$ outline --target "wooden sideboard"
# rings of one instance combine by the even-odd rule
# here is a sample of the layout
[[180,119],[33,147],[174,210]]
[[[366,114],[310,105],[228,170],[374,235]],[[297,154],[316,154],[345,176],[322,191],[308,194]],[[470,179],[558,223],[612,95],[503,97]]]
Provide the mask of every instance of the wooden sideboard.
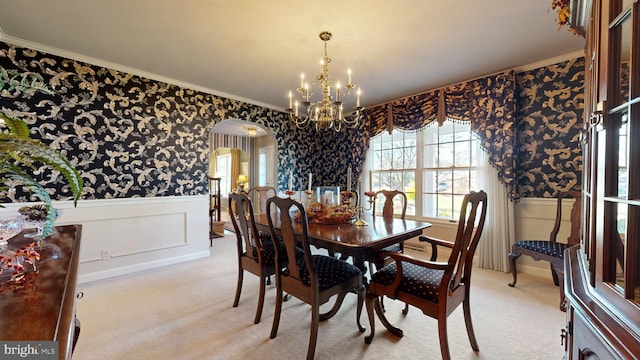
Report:
[[[79,322],[75,315],[76,284],[82,225],[56,226],[53,234],[46,238],[45,242],[57,245],[60,250],[58,258],[53,260],[43,259],[37,264],[37,273],[28,273],[24,285],[3,285],[0,294],[0,340],[11,341],[58,341],[58,359],[70,359],[79,333]],[[27,230],[9,240],[9,246],[18,246],[26,244],[34,240],[23,237]]]

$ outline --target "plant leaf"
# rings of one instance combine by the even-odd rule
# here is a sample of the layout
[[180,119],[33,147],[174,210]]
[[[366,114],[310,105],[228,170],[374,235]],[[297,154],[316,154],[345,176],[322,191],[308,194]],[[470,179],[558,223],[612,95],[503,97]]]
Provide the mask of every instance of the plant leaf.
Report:
[[[18,181],[32,194],[39,199],[46,205],[48,209],[53,209],[52,201],[50,195],[46,192],[45,188],[36,181],[29,175],[23,172],[21,168],[9,163],[4,162],[0,164],[0,175]],[[52,233],[56,216],[55,211],[47,211],[47,218],[43,227],[42,239],[46,237]]]
[[9,129],[11,134],[22,137],[30,137],[29,129],[27,123],[22,120],[11,117],[0,111],[0,119],[6,124]]
[[73,195],[74,207],[81,194],[83,187],[83,180],[79,173],[68,160],[55,150],[39,141],[28,137],[16,136],[9,134],[0,134],[0,159],[4,164],[12,160],[32,168],[34,162],[42,163],[51,167],[62,174],[67,182]]

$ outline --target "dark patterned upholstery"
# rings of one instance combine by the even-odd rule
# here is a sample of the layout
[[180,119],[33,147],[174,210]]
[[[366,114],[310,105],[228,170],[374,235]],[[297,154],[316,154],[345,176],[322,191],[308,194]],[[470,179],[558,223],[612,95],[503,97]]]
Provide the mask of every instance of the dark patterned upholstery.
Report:
[[[431,269],[406,262],[402,262],[403,277],[397,291],[405,292],[436,303],[438,302],[440,284],[444,271]],[[394,280],[397,272],[396,263],[394,262],[377,271],[372,277],[372,282],[378,283],[387,286],[391,284]]]
[[[360,270],[353,265],[338,259],[323,255],[313,255],[312,258],[317,272],[319,283],[319,291],[322,291],[356,276],[360,274]],[[299,257],[296,263],[304,284],[309,286],[310,282],[309,273],[303,257]]]
[[562,243],[539,240],[526,240],[514,243],[513,245],[521,248],[535,251],[539,253],[548,255],[553,256],[562,260],[564,251],[567,247],[567,244]]
[[[269,233],[260,231],[259,234],[260,240],[263,246],[264,254],[264,260],[266,265],[271,265],[275,264],[275,253],[274,244]],[[286,266],[287,260],[285,246],[280,237],[278,241],[283,254],[283,260]],[[258,252],[256,247],[252,245],[252,251],[253,257],[257,262],[258,258]],[[298,256],[303,256],[303,252],[302,249],[296,249]]]

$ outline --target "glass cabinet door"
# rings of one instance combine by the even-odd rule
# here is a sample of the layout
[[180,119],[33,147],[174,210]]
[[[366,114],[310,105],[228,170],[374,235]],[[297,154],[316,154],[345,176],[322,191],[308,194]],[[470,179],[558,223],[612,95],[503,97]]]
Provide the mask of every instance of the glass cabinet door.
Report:
[[636,304],[640,304],[640,233],[637,219],[640,215],[640,142],[635,139],[640,139],[640,55],[640,30],[637,0],[619,0],[609,2],[610,19],[608,26],[607,110],[603,123],[605,130],[606,153],[601,171],[596,177],[604,180],[603,212],[604,218],[602,228],[595,237],[602,239],[602,258],[603,264],[601,281],[609,290],[604,289]]

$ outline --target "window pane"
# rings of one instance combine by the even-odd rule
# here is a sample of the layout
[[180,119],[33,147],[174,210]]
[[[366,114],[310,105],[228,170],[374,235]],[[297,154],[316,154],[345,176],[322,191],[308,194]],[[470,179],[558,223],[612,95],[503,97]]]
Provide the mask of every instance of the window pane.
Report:
[[448,194],[437,194],[437,212],[436,217],[440,218],[449,219],[453,219],[453,197]]
[[438,167],[450,167],[454,165],[454,148],[453,143],[441,143],[438,147]]
[[480,159],[479,155],[480,147],[479,142],[476,136],[474,135],[471,140],[470,144],[471,150],[471,165],[475,166],[479,165]]
[[423,163],[425,168],[433,168],[437,166],[437,145],[425,145],[424,148],[423,155],[424,159]]
[[621,127],[619,128],[618,145],[618,183],[617,196],[624,198],[626,198],[628,193],[627,191],[628,183],[628,162],[627,158],[629,145],[628,142],[628,130],[629,126],[628,119],[628,114],[626,113],[621,114]]
[[392,157],[393,155],[391,168],[394,169],[400,169],[404,168],[404,152],[402,148],[394,148],[394,150],[392,150]]
[[379,169],[391,169],[392,161],[392,151],[390,150],[384,150],[380,152],[380,160]]
[[410,148],[415,148],[417,145],[417,141],[416,139],[417,137],[415,132],[411,132],[413,133],[405,133],[405,139],[404,146]]
[[434,123],[433,123],[425,128],[424,127],[423,133],[423,140],[425,145],[437,144],[438,142],[438,125]]
[[455,129],[455,141],[461,141],[470,139],[471,135],[470,123],[464,122],[466,123],[455,123],[454,127]]
[[617,235],[612,238],[613,243],[612,246],[613,254],[616,261],[612,262],[615,266],[615,283],[622,289],[624,289],[626,275],[624,266],[625,262],[625,256],[627,225],[627,206],[624,204],[616,204],[617,219],[616,224],[616,231]]
[[437,185],[434,191],[440,193],[451,193],[453,186],[453,173],[449,168],[444,170],[438,170],[437,175]]
[[614,31],[615,36],[620,39],[617,49],[614,49],[618,54],[620,61],[617,65],[619,74],[617,78],[619,82],[618,87],[618,98],[614,105],[619,105],[629,101],[630,95],[630,61],[631,55],[630,55],[632,35],[632,19],[629,15],[624,21],[621,26],[616,27]]
[[415,171],[405,171],[403,177],[404,182],[402,191],[404,191],[407,197],[407,208],[406,215],[415,215],[415,196],[416,186],[415,175]]
[[453,187],[452,192],[458,194],[467,194],[470,190],[469,170],[462,170],[460,171],[453,171]]
[[455,142],[455,166],[469,166],[471,162],[471,156],[470,141],[463,141],[461,142]]
[[436,171],[429,170],[425,170],[424,172],[423,170],[423,185],[422,187],[423,193],[433,193],[437,191],[437,187],[436,184],[438,184]]
[[425,194],[422,198],[422,215],[426,217],[433,217],[433,218],[437,217],[437,202],[436,195],[434,194]]

